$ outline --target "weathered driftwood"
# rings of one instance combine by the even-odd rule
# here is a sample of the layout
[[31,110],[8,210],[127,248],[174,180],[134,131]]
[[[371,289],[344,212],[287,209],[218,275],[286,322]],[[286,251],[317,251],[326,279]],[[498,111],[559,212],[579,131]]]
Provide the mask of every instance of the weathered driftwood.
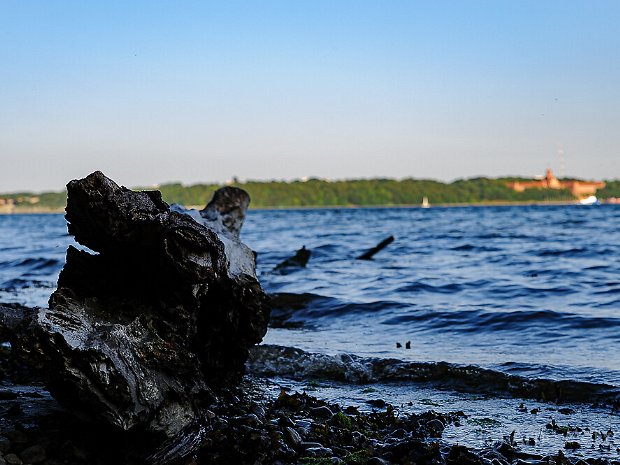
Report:
[[389,236],[383,240],[374,247],[368,250],[355,259],[362,260],[368,260],[372,259],[374,255],[386,247],[395,240],[393,236]]
[[238,236],[249,201],[248,193],[236,188],[221,188],[203,211],[182,212],[179,207],[171,208],[162,200],[159,192],[135,192],[119,186],[98,171],[85,178],[69,182],[66,213],[70,234],[90,251],[69,247],[67,260],[47,309],[37,309],[18,315],[14,312],[4,312],[0,324],[13,335],[14,349],[44,369],[50,391],[67,408],[126,430],[137,428],[174,437],[187,427],[201,422],[204,409],[212,402],[214,389],[236,382],[242,375],[249,347],[261,341],[266,330],[269,314],[267,299],[256,278],[253,252],[239,241]]
[[311,256],[311,251],[307,249],[304,244],[301,249],[297,250],[294,256],[289,257],[274,267],[274,271],[284,272],[288,269],[293,268],[300,268],[305,267],[309,260]]

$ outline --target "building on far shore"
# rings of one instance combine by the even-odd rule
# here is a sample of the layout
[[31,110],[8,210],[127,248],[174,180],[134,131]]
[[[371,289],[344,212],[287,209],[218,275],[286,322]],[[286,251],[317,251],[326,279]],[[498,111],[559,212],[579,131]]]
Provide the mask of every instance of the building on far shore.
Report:
[[0,198],[0,213],[13,213],[15,209],[15,203],[14,199],[10,198]]
[[562,180],[557,179],[550,169],[546,169],[546,177],[538,180],[524,181],[516,181],[507,183],[508,187],[518,192],[522,192],[527,189],[566,189],[570,191],[572,195],[580,199],[595,195],[596,191],[605,187],[605,182],[601,181]]

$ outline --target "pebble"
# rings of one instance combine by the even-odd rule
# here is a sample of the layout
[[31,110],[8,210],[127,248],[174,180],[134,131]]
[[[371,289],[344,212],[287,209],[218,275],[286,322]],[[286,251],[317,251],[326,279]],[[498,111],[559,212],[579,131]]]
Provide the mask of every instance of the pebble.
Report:
[[0,436],[0,453],[3,454],[7,453],[10,449],[11,448],[11,444],[10,440],[6,437],[2,436]]
[[24,463],[23,462],[16,454],[12,453],[7,455],[4,458],[7,464],[10,465],[21,465]]
[[312,447],[305,450],[305,453],[310,457],[328,457],[333,455],[332,449],[321,446],[322,447]]
[[284,433],[288,443],[294,447],[296,447],[300,445],[303,441],[300,435],[296,430],[289,426],[288,426],[284,428]]
[[299,420],[295,421],[295,427],[303,431],[303,434],[307,435],[310,434],[311,430],[312,422],[308,420]]
[[389,465],[389,462],[379,457],[370,457],[366,463],[368,465]]
[[430,429],[437,433],[441,433],[445,429],[445,425],[438,419],[433,419],[428,422],[426,426]]
[[300,444],[302,448],[306,450],[310,448],[322,448],[323,446],[323,445],[317,442],[301,442]]
[[310,410],[310,414],[315,417],[323,419],[329,419],[334,415],[333,413],[328,407],[324,406],[320,406],[320,407],[313,408]]
[[20,455],[23,462],[25,463],[34,464],[42,462],[46,459],[46,455],[45,450],[41,445],[34,445],[29,447],[22,451]]
[[287,415],[283,414],[281,414],[278,419],[278,424],[281,426],[287,426],[291,427],[296,425],[295,424]]
[[365,402],[375,408],[383,408],[386,406],[386,402],[382,399],[372,399]]
[[402,439],[403,438],[407,435],[407,431],[405,429],[401,428],[399,429],[397,429],[391,432],[389,436],[392,438]]
[[28,442],[28,438],[26,434],[25,433],[21,431],[16,429],[8,433],[7,434],[13,445],[13,446],[18,445],[16,446],[24,445]]
[[235,421],[241,424],[242,424],[253,427],[257,427],[262,423],[256,414],[248,414],[247,415],[239,416],[234,418]]

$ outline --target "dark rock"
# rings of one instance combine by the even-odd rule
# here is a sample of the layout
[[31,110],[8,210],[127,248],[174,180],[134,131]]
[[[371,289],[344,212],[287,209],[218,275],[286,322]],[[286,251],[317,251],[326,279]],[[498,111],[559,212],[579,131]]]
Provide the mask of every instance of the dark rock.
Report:
[[302,442],[302,438],[298,432],[290,426],[286,426],[284,429],[284,434],[286,438],[288,443],[292,446],[295,447],[299,446]]
[[33,464],[43,462],[46,458],[46,453],[44,447],[40,445],[34,445],[27,448],[20,453],[20,457],[24,463]]
[[445,426],[441,420],[437,419],[431,419],[426,425],[429,431],[429,435],[432,437],[441,437],[442,434],[445,428]]
[[[78,242],[97,254],[70,247],[56,290],[50,298],[50,308],[33,310],[18,323],[9,312],[0,317],[0,327],[15,329],[11,343],[23,358],[44,369],[50,393],[69,409],[124,430],[139,428],[173,438],[196,422],[203,422],[205,407],[214,402],[214,390],[236,383],[242,376],[249,347],[261,341],[266,331],[269,314],[268,300],[256,279],[254,255],[237,237],[250,199],[245,192],[234,188],[221,189],[202,212],[171,210],[158,192],[135,192],[119,186],[98,171],[85,178],[69,182],[66,214],[70,232]],[[201,442],[196,437],[187,444]]]
[[301,442],[300,444],[301,448],[305,450],[313,448],[321,448],[324,446],[323,445],[317,442]]
[[379,457],[370,457],[366,463],[368,465],[389,465],[389,462]]
[[310,414],[314,417],[322,419],[331,419],[334,415],[332,411],[326,406],[322,406],[314,408],[310,409]]
[[16,454],[12,453],[5,456],[4,455],[4,459],[8,465],[21,465],[24,463],[23,462]]
[[485,463],[482,458],[477,455],[471,451],[466,447],[458,445],[452,446],[448,455],[446,458],[446,465],[484,465]]
[[386,403],[383,399],[370,399],[365,402],[375,408],[385,408],[387,404]]
[[29,439],[27,434],[20,429],[14,429],[6,433],[11,442],[13,447],[18,449],[27,444]]
[[331,449],[329,448],[324,447],[320,446],[322,447],[316,447],[308,448],[305,450],[305,454],[310,457],[328,457],[332,455],[333,453]]
[[0,454],[4,454],[6,453],[10,450],[11,446],[11,442],[8,438],[4,436],[0,436]]
[[290,418],[290,417],[284,414],[281,414],[278,420],[278,424],[281,426],[287,426],[291,427],[295,426],[295,424]]

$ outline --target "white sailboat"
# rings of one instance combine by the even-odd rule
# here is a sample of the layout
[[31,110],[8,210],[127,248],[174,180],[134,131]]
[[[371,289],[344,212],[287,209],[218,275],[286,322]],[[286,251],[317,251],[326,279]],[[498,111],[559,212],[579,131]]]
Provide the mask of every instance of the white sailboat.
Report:
[[599,205],[600,203],[596,196],[592,195],[588,197],[580,200],[579,203],[581,205]]
[[427,197],[425,196],[424,195],[421,206],[423,208],[430,208],[430,204]]

